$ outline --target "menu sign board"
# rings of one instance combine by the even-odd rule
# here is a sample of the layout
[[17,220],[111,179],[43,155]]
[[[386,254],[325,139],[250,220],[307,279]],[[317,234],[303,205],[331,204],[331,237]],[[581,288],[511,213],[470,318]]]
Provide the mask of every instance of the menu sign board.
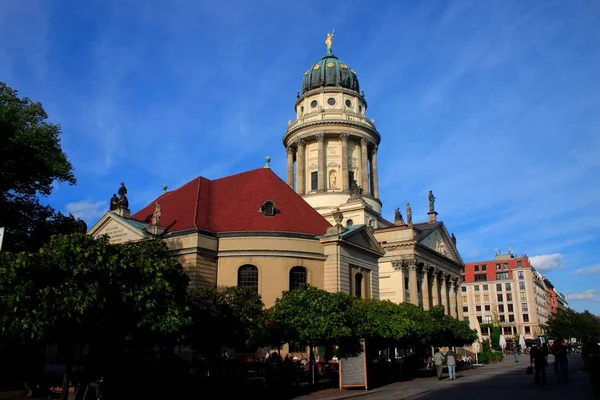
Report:
[[363,387],[368,391],[367,372],[367,364],[364,341],[361,342],[362,351],[360,354],[340,359],[339,375],[340,379],[340,389],[355,387]]

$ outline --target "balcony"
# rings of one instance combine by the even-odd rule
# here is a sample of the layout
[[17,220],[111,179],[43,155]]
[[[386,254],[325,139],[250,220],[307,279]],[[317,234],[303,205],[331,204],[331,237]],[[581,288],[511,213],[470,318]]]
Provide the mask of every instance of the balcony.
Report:
[[288,124],[288,132],[296,129],[306,124],[324,122],[346,122],[362,124],[368,126],[371,130],[376,130],[374,122],[359,114],[334,110],[325,110],[327,111],[309,113],[302,116],[295,121],[290,121]]

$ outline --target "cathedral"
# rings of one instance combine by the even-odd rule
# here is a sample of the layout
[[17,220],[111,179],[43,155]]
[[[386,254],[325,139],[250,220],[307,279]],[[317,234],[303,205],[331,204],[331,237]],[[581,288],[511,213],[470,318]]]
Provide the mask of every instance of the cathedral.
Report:
[[167,191],[145,207],[133,213],[129,210],[126,186],[122,184],[117,196],[113,195],[110,210],[88,231],[93,237],[108,235],[112,243],[158,238],[164,241],[185,268],[193,285],[223,287],[237,285],[252,288],[260,294],[266,306],[270,307],[283,292],[307,284],[332,292],[342,291],[354,296],[417,304],[426,310],[441,303],[449,315],[463,319],[459,291],[464,264],[456,246],[456,239],[437,218],[434,194],[429,192],[429,213],[426,221],[414,222],[410,205],[406,203],[405,216],[396,208],[394,222],[383,219],[379,188],[377,153],[382,138],[373,121],[367,117],[367,102],[355,71],[333,53],[333,34],[327,34],[326,54],[306,70],[295,103],[295,120],[289,122],[282,141],[288,158],[285,182],[271,170],[268,156],[264,167],[214,180],[198,177],[179,188]]

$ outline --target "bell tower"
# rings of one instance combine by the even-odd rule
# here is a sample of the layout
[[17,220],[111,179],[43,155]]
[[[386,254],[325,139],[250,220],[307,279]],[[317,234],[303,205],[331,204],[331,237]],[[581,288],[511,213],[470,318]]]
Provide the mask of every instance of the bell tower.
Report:
[[315,209],[333,223],[333,213],[338,206],[346,218],[345,225],[366,224],[375,228],[388,224],[381,217],[382,204],[379,198],[377,152],[381,139],[373,120],[366,117],[367,102],[360,88],[356,73],[350,66],[336,57],[332,51],[334,35],[329,33],[325,42],[327,46],[327,53],[304,73],[302,89],[298,94],[295,106],[296,119],[289,122],[287,130],[282,140],[287,152],[287,183]]

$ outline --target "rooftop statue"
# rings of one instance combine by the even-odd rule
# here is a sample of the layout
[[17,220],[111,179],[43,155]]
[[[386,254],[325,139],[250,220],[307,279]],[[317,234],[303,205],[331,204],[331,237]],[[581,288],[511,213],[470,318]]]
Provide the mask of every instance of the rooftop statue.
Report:
[[122,209],[127,210],[128,208],[128,199],[126,195],[128,191],[125,185],[126,184],[122,182],[120,187],[118,191],[119,196],[118,203],[119,209]]
[[334,37],[334,31],[335,31],[334,29],[331,33],[327,33],[327,37],[325,42],[328,50],[330,51],[332,48],[333,41]]
[[356,180],[354,180],[350,188],[350,193],[353,195],[362,195],[363,191],[363,189],[358,185]]
[[155,205],[155,210],[152,216],[151,225],[154,226],[158,226],[160,222],[161,214],[162,216],[161,206],[159,202],[156,202]]
[[116,194],[113,194],[113,195],[110,201],[110,211],[116,211],[119,207],[119,200]]
[[395,212],[395,221],[403,221],[403,218],[401,213],[398,207],[397,209],[396,207]]
[[429,208],[430,212],[435,212],[434,206],[435,200],[436,199],[431,190],[429,192]]
[[412,211],[411,207],[409,203],[407,203],[406,206],[407,223],[408,225],[412,225]]

